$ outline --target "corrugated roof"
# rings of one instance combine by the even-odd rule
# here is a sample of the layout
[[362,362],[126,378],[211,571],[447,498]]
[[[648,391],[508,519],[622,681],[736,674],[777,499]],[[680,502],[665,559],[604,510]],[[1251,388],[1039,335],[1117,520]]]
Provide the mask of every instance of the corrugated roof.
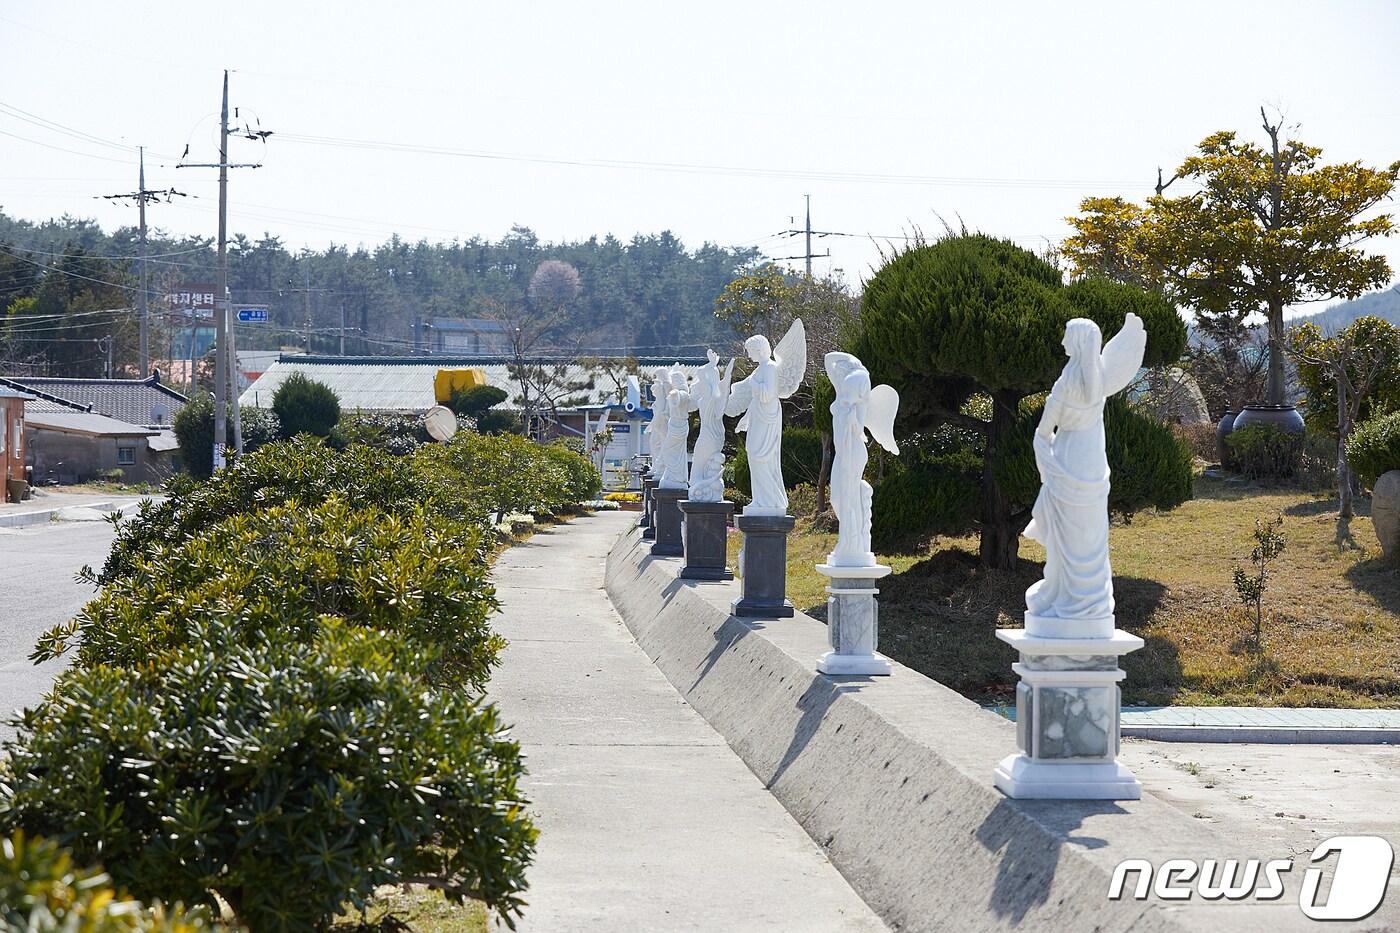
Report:
[[[268,368],[240,397],[240,404],[270,408],[274,394],[286,378],[297,371],[327,385],[335,392],[343,410],[420,412],[437,404],[434,391],[434,377],[440,369],[473,368],[483,371],[489,383],[508,393],[508,399],[500,407],[509,408],[520,393],[519,383],[511,377],[506,363],[479,359],[435,356],[430,358],[298,357],[287,356]],[[580,405],[594,405],[616,399],[616,389],[610,378],[594,377],[592,387],[569,395],[580,400]],[[561,363],[566,367],[564,379],[570,382],[587,382],[590,371],[574,363]],[[673,364],[650,361],[638,366],[644,382],[650,382],[652,372]],[[692,361],[682,364],[683,370],[692,371],[699,365]]]
[[0,398],[15,398],[27,400],[33,399],[34,396],[16,389],[4,385],[0,385]]
[[150,436],[160,432],[100,415],[70,410],[64,411],[27,411],[25,418],[27,426],[32,427],[95,436]]
[[170,425],[175,414],[188,402],[185,396],[165,386],[153,376],[144,380],[116,379],[87,379],[40,377],[23,377],[3,379],[0,383],[22,390],[29,389],[68,401],[102,415],[134,425]]

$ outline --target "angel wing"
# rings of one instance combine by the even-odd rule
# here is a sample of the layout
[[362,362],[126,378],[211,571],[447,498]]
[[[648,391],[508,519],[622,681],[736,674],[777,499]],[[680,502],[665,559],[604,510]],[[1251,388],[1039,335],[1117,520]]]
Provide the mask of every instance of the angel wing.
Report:
[[[747,378],[732,385],[725,408],[725,414],[732,417],[746,412],[753,398],[752,386]],[[736,430],[744,430],[740,428]]]
[[1144,356],[1147,336],[1143,322],[1136,314],[1129,312],[1122,327],[1116,335],[1104,345],[1101,355],[1103,375],[1103,390],[1105,397],[1119,392],[1129,384],[1141,367]]
[[899,404],[899,396],[897,391],[889,385],[881,384],[870,390],[865,426],[872,437],[884,448],[894,454],[899,454],[899,448],[894,436],[894,422]]
[[799,318],[794,320],[787,333],[778,344],[774,352],[774,356],[777,363],[777,393],[780,398],[788,398],[797,390],[801,383],[806,370],[806,337],[803,322]]

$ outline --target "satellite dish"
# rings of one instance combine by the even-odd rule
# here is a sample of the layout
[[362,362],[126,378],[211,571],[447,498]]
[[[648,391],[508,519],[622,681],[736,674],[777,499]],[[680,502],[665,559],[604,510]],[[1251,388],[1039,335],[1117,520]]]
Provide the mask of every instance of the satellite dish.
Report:
[[424,425],[429,435],[437,441],[444,442],[452,438],[458,432],[458,425],[457,418],[451,410],[443,406],[439,405],[431,408],[424,414]]

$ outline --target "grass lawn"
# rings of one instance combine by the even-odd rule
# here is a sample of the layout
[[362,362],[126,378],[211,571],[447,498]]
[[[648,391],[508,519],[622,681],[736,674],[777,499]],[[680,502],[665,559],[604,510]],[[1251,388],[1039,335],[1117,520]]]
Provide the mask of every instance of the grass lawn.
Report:
[[414,885],[406,891],[400,886],[380,888],[364,921],[357,914],[338,920],[332,927],[348,931],[385,929],[410,930],[416,933],[485,933],[488,929],[488,914],[483,904],[473,901],[461,906],[446,900],[440,893]]
[[[1119,626],[1145,638],[1146,648],[1125,657],[1124,703],[1197,705],[1400,706],[1400,568],[1383,560],[1368,517],[1368,501],[1358,499],[1358,517],[1339,528],[1335,500],[1296,491],[1243,487],[1201,477],[1196,480],[1195,499],[1168,513],[1140,513],[1128,524],[1115,523],[1110,533]],[[977,538],[940,538],[921,553],[880,555],[895,572],[880,582],[880,651],[980,702],[1010,702],[1014,696],[1013,651],[994,637],[994,628],[1021,626],[1024,590],[1040,577],[1043,548],[1023,537],[1019,569],[989,572],[976,565]],[[1287,545],[1266,593],[1263,652],[1251,648],[1252,618],[1237,601],[1231,577],[1237,564],[1247,565],[1255,519],[1272,517],[1282,511]],[[813,569],[834,546],[835,535],[815,530],[801,518],[789,541],[789,596],[795,605],[817,618],[825,618],[825,579]],[[732,534],[731,560],[737,552],[740,536]]]

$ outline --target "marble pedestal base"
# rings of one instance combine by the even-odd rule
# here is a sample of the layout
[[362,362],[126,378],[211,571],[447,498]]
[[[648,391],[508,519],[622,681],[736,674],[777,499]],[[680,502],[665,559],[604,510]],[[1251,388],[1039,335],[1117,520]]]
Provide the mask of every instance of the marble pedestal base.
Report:
[[1023,630],[998,630],[997,637],[1016,648],[1021,658],[1012,668],[1022,678],[1017,688],[1017,744],[1021,753],[1006,757],[994,771],[995,786],[1011,797],[1050,799],[1139,799],[1142,786],[1127,768],[1116,762],[1120,741],[1121,681],[1125,675],[1118,665],[1120,656],[1143,647],[1143,639],[1115,628],[1109,637],[1042,637]]
[[875,581],[889,574],[892,568],[876,564],[862,567],[845,567],[822,564],[815,569],[829,578],[827,608],[828,641],[833,649],[820,657],[816,670],[827,675],[888,675],[891,671],[890,661],[878,653],[878,607]]
[[739,617],[791,617],[795,613],[792,604],[786,597],[786,551],[787,535],[795,525],[795,519],[788,515],[740,515],[734,521],[745,537],[740,555],[741,596],[732,603],[730,612]]
[[709,502],[684,499],[677,503],[682,516],[682,530],[684,562],[680,577],[687,579],[708,580],[731,580],[734,575],[727,565],[727,523],[735,505],[728,501]]
[[[681,536],[681,513],[677,504],[688,496],[688,490],[684,487],[673,489],[659,486],[652,491],[653,513],[652,526],[648,531],[654,532],[654,541],[650,553],[654,556],[682,556],[683,546]],[[644,531],[643,538],[648,537]]]
[[642,509],[638,527],[649,528],[652,523],[652,504],[651,497],[657,481],[649,474],[645,474],[641,479],[642,501]]

